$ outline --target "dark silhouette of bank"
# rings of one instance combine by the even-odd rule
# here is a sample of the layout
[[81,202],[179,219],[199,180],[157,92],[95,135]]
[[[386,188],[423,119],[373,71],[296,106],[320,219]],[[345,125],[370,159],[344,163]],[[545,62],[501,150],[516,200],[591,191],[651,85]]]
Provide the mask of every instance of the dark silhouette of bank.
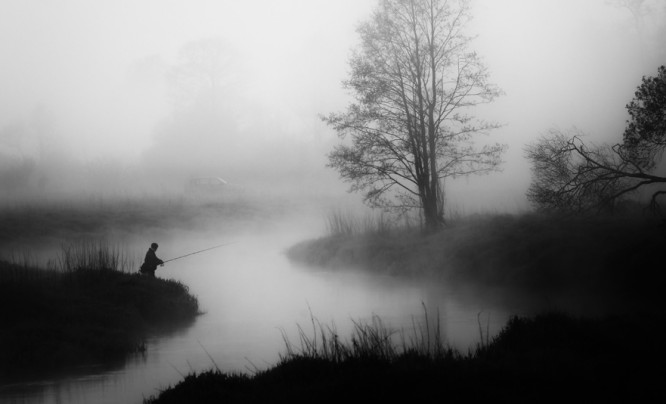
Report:
[[85,257],[74,257],[77,261],[68,269],[57,268],[49,270],[4,261],[0,261],[0,316],[2,323],[0,334],[0,381],[23,380],[76,371],[80,366],[122,363],[129,355],[145,350],[145,342],[148,337],[191,324],[199,313],[198,302],[185,285],[173,280],[153,279],[143,275],[124,272],[108,265],[109,259],[98,265],[81,265],[82,262],[92,263],[91,257],[103,256],[108,252],[91,249]]
[[661,386],[660,375],[650,364],[662,364],[666,357],[657,319],[652,317],[613,317],[598,319],[583,319],[556,313],[548,313],[531,318],[513,317],[495,339],[480,344],[472,351],[464,354],[447,347],[441,339],[433,342],[417,332],[412,344],[394,345],[389,338],[382,338],[389,331],[379,326],[358,323],[349,343],[338,337],[334,330],[324,328],[314,338],[301,334],[302,350],[290,348],[276,366],[253,375],[224,373],[218,370],[190,374],[177,384],[144,401],[148,404],[179,403],[311,403],[366,403],[401,402],[410,403],[457,402],[567,402],[573,399],[595,402],[662,402],[666,395]]

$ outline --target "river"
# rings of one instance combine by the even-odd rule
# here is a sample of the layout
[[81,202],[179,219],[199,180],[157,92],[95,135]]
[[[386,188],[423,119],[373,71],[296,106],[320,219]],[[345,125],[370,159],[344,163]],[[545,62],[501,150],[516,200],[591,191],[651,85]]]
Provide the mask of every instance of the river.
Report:
[[251,373],[271,367],[286,350],[284,336],[298,345],[298,326],[312,336],[312,321],[335,328],[343,340],[348,337],[355,321],[370,321],[375,314],[386,326],[409,335],[414,327],[424,323],[424,307],[428,310],[431,328],[438,314],[442,334],[449,344],[464,351],[480,342],[480,331],[494,335],[505,324],[510,314],[498,307],[488,307],[459,292],[431,282],[399,280],[395,278],[365,274],[355,271],[327,271],[299,266],[289,261],[284,253],[288,247],[300,241],[322,235],[323,229],[316,220],[286,220],[235,234],[228,231],[217,234],[208,232],[199,236],[194,232],[178,235],[157,232],[149,235],[150,240],[125,237],[124,241],[136,246],[134,253],[139,257],[152,241],[160,241],[158,256],[166,259],[227,242],[232,244],[171,262],[158,270],[157,276],[181,280],[198,298],[203,313],[190,328],[148,340],[146,351],[114,367],[101,366],[75,370],[76,376],[65,376],[0,386],[0,402],[20,403],[137,403],[176,383],[189,373],[218,367],[222,371]]

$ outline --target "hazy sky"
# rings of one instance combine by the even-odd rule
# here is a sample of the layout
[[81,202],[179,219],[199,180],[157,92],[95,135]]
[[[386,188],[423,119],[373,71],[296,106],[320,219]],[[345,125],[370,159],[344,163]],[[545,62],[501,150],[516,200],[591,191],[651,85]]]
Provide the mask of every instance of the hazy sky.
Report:
[[[77,156],[137,159],[153,142],[155,126],[171,112],[164,84],[164,67],[176,63],[179,49],[188,42],[213,37],[222,39],[233,52],[236,88],[282,126],[278,136],[294,136],[334,138],[334,133],[318,121],[317,114],[338,111],[346,106],[346,94],[339,84],[348,74],[347,56],[358,39],[355,28],[377,2],[373,0],[112,0],[4,0],[0,1],[0,127],[28,120],[39,105],[53,117],[55,130],[67,149]],[[606,0],[474,0],[471,33],[479,35],[472,46],[485,60],[493,79],[507,94],[478,113],[507,125],[492,135],[496,140],[510,145],[504,172],[493,177],[492,186],[503,189],[504,204],[521,204],[529,178],[522,148],[547,128],[577,126],[600,139],[619,140],[626,117],[624,106],[629,102],[642,75],[655,73],[659,62],[654,59],[654,48],[662,45],[649,38],[641,42],[629,11],[608,4]],[[487,182],[471,179],[455,185],[470,195],[487,190]],[[655,24],[655,14],[646,17],[648,29]]]

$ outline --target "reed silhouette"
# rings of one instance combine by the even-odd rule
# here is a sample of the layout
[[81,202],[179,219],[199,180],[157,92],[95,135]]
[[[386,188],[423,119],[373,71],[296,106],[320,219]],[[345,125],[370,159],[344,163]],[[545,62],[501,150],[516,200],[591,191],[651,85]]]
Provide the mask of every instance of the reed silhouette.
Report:
[[275,366],[251,375],[240,373],[224,373],[217,369],[186,375],[182,381],[145,400],[146,404],[223,402],[232,403],[288,402],[292,403],[321,402],[325,403],[402,401],[407,402],[477,402],[484,400],[498,402],[563,402],[573,397],[601,402],[607,401],[662,400],[666,395],[660,387],[660,375],[652,370],[650,363],[662,363],[666,356],[666,352],[654,322],[647,318],[611,317],[600,319],[586,319],[558,313],[547,313],[531,318],[513,317],[497,336],[488,341],[481,332],[479,345],[465,354],[449,347],[440,335],[433,341],[426,329],[437,324],[422,324],[411,330],[393,330],[376,316],[369,322],[355,321],[351,336],[339,336],[334,327],[325,325],[312,318],[312,332],[298,325],[299,342],[295,344],[285,338],[286,351]]

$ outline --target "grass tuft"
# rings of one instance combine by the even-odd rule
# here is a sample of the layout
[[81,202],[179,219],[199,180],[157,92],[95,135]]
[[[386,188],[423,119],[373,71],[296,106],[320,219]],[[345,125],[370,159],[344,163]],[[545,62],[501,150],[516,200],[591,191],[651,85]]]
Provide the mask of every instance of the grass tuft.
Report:
[[413,317],[412,328],[408,333],[404,330],[396,330],[386,326],[379,316],[373,315],[369,322],[357,320],[352,320],[353,328],[349,339],[345,340],[341,339],[335,325],[325,325],[311,315],[312,333],[308,334],[301,325],[297,325],[299,345],[292,343],[283,329],[282,334],[287,351],[279,357],[281,363],[297,360],[320,360],[336,363],[343,363],[349,361],[376,361],[390,363],[397,361],[404,356],[416,356],[435,360],[453,355],[454,350],[444,340],[441,330],[438,312],[436,325],[430,324],[427,309],[423,304],[424,316],[424,321],[418,324]]
[[95,241],[83,241],[75,243],[63,244],[60,251],[55,260],[51,262],[50,266],[57,270],[64,271],[91,270],[95,271],[104,270],[114,270],[122,272],[134,272],[136,267],[136,262],[123,252],[125,251],[117,245],[110,245],[108,242],[101,240]]
[[333,237],[342,236],[347,236],[364,234],[369,235],[377,235],[377,236],[390,234],[396,226],[394,221],[390,215],[384,213],[374,214],[367,214],[364,216],[359,216],[350,212],[343,212],[339,210],[335,210],[328,214],[326,220],[326,229],[328,234]]

